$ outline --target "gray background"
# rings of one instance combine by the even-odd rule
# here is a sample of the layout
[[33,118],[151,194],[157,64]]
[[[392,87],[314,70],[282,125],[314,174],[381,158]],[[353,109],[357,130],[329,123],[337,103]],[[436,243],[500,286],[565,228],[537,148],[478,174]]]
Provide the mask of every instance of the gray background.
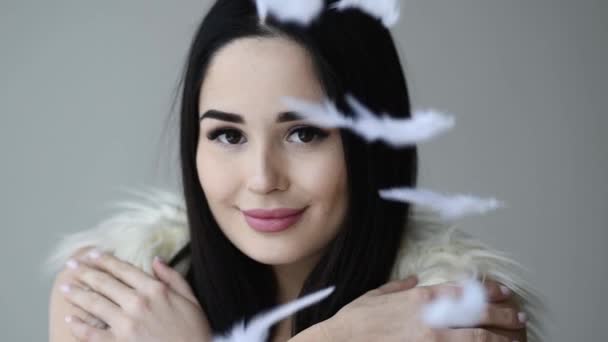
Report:
[[[608,70],[608,3],[604,0],[492,0],[404,0],[401,20],[396,31],[415,107],[447,110],[457,115],[457,129],[421,146],[421,186],[445,192],[468,192],[482,196],[497,196],[510,206],[487,216],[467,219],[460,225],[492,245],[507,251],[531,270],[529,280],[545,294],[552,312],[547,320],[551,341],[608,341],[606,322],[608,262],[608,149],[606,105]],[[192,34],[208,4],[200,1],[82,1],[1,0],[0,7],[0,201],[2,238],[0,252],[0,331],[2,341],[41,341],[47,339],[48,299],[52,278],[41,273],[41,262],[61,235],[89,227],[113,212],[108,203],[130,197],[118,187],[177,187],[176,120],[168,120],[176,81]]]

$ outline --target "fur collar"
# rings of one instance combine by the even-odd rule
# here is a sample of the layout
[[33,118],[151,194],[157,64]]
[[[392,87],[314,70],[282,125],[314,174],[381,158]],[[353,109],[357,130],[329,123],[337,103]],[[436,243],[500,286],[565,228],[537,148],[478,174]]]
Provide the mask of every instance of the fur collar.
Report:
[[[528,341],[533,342],[541,341],[541,327],[538,316],[544,311],[540,297],[522,277],[523,269],[520,265],[505,254],[489,247],[463,231],[435,220],[428,214],[416,208],[413,212],[413,222],[401,244],[398,259],[392,271],[391,279],[403,278],[411,274],[417,274],[419,278],[419,286],[436,284],[448,281],[458,280],[465,275],[476,273],[483,277],[489,277],[502,283],[512,289],[516,298],[529,317],[528,330]],[[65,236],[46,260],[46,268],[52,272],[58,271],[72,254],[82,247],[96,246],[152,274],[151,265],[153,257],[157,255],[169,261],[190,241],[183,199],[173,193],[157,190],[151,190],[147,192],[135,192],[142,200],[118,203],[124,210],[105,220],[93,228]],[[187,272],[190,261],[187,257],[173,267],[183,275]]]

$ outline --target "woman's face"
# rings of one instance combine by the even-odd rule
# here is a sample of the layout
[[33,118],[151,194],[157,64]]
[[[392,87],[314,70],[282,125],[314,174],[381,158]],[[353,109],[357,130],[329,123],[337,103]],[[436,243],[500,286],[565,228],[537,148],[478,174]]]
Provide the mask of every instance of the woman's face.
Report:
[[[201,90],[199,107],[200,119],[200,136],[197,149],[197,166],[199,179],[213,215],[225,235],[242,252],[258,262],[271,265],[284,265],[318,258],[326,245],[335,237],[344,219],[347,203],[346,173],[344,155],[339,130],[321,128],[288,113],[288,109],[281,103],[281,97],[290,96],[312,101],[321,101],[325,95],[315,75],[312,60],[302,47],[284,38],[255,38],[236,39],[217,52],[210,65]],[[281,231],[265,231],[254,229],[256,222],[271,229],[288,223],[291,219],[259,220],[246,216],[242,211],[277,208],[304,209],[297,221]]]

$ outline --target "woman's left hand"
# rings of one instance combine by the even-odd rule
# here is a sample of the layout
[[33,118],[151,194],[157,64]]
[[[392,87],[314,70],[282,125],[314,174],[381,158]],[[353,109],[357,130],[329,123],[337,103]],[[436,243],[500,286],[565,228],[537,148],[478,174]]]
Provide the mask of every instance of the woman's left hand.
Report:
[[[488,307],[483,316],[481,321],[476,327],[485,329],[497,335],[508,337],[511,341],[523,342],[527,342],[527,322],[528,318],[526,314],[522,309],[515,298],[513,291],[506,286],[490,278],[486,278],[483,282],[485,288],[487,292],[488,302]],[[460,295],[461,291],[458,287],[454,287],[454,294]],[[447,282],[450,284],[457,284],[454,282]]]
[[210,341],[211,332],[207,318],[188,284],[181,275],[156,258],[153,263],[154,272],[159,279],[154,278],[138,268],[111,255],[97,250],[93,250],[84,257],[68,261],[67,266],[77,283],[63,284],[62,289],[66,300],[108,324],[107,329],[91,326],[78,316],[66,316],[66,322],[70,325],[73,336],[80,341],[113,342],[141,341],[154,342],[174,341],[178,342],[193,341]]
[[[491,279],[486,278],[484,282],[488,291],[489,305],[499,308],[501,309],[494,312],[502,312],[511,318],[503,319],[496,317],[485,316],[482,323],[480,326],[496,334],[507,337],[514,341],[523,342],[527,342],[527,329],[526,327],[527,317],[526,313],[522,311],[519,305],[515,299],[511,290],[502,284]],[[517,321],[520,325],[520,329],[510,329],[492,324],[487,324],[487,322],[494,321]]]

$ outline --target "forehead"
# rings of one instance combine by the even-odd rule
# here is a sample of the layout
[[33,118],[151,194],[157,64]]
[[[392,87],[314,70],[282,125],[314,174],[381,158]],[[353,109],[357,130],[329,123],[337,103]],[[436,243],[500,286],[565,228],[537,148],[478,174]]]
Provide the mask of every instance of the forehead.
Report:
[[323,93],[322,88],[317,78],[312,60],[306,50],[298,44],[285,38],[277,37],[249,37],[235,40],[218,51],[213,58],[209,66],[201,88],[199,107],[201,113],[210,109],[216,109],[240,114],[245,116],[254,115],[276,115],[277,112],[286,110],[279,99],[283,96],[291,96],[311,100],[321,100]]

